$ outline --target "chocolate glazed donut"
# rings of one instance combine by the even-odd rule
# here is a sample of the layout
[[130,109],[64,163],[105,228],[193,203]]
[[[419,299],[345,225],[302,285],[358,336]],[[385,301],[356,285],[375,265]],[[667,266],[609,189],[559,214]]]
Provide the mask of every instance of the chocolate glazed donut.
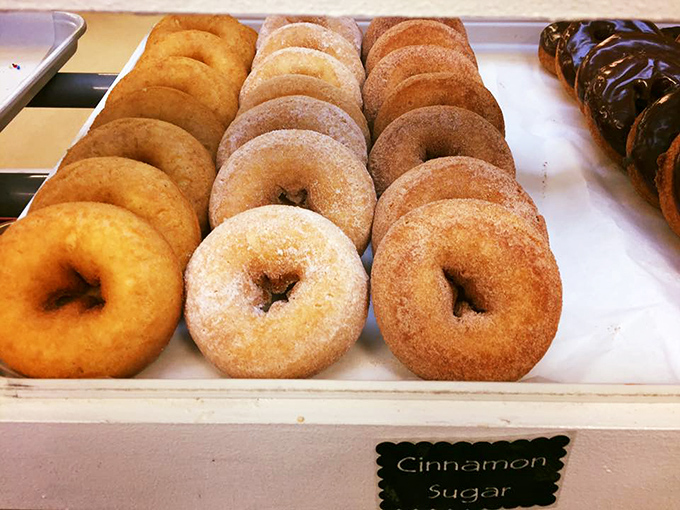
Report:
[[569,26],[572,23],[568,21],[559,21],[549,25],[541,32],[538,51],[539,59],[544,68],[552,74],[556,74],[555,57],[557,46],[565,31]]
[[577,100],[582,104],[588,85],[598,73],[601,68],[631,54],[643,54],[656,59],[663,59],[668,53],[680,55],[680,44],[658,34],[636,33],[614,34],[593,48],[584,59],[578,69],[574,86]]
[[572,94],[577,70],[588,53],[595,46],[615,33],[630,32],[659,33],[659,29],[651,22],[632,20],[596,20],[594,21],[583,21],[573,22],[566,30],[558,43],[556,53],[556,73],[560,80],[568,91]]
[[680,54],[673,59],[669,54],[662,59],[658,59],[654,56],[639,54],[625,57],[601,69],[589,85],[584,99],[584,109],[593,138],[607,151],[611,158],[621,164],[626,154],[626,141],[630,130],[636,118],[647,106],[671,91],[680,86]]
[[680,26],[674,26],[670,27],[662,28],[660,30],[662,34],[666,37],[675,41],[680,41]]
[[667,151],[673,141],[680,133],[680,87],[663,97],[648,107],[636,120],[630,132],[627,142],[627,169],[633,185],[640,195],[652,205],[659,208],[659,199],[656,182],[657,173],[659,169],[659,157]]

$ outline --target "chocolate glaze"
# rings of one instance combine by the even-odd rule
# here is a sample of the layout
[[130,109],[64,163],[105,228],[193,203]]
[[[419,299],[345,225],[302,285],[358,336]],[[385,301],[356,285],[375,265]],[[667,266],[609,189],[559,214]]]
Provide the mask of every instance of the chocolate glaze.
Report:
[[577,69],[590,50],[595,46],[615,33],[627,32],[660,33],[658,28],[651,22],[632,20],[595,20],[593,21],[580,21],[571,23],[564,33],[557,47],[557,66],[568,85],[573,88]]
[[542,49],[551,56],[555,55],[558,43],[565,31],[572,22],[567,21],[559,21],[561,22],[556,22],[549,25],[541,32],[539,44]]
[[675,59],[667,54],[658,55],[652,54],[644,54],[630,55],[602,68],[590,83],[585,95],[584,102],[603,139],[623,158],[626,154],[626,140],[631,127],[636,117],[650,104],[671,91],[680,86],[680,55]]
[[680,26],[674,26],[672,27],[668,27],[660,29],[661,32],[664,36],[673,40],[677,40],[680,36]]
[[642,179],[644,184],[653,195],[658,195],[655,180],[658,169],[658,157],[667,151],[676,136],[680,135],[680,87],[651,104],[642,114],[635,130],[633,142],[628,157]]
[[654,33],[639,33],[632,32],[612,35],[604,41],[593,48],[584,59],[578,69],[574,86],[577,99],[582,102],[589,83],[597,74],[601,68],[631,54],[640,54],[660,56],[667,52],[680,54],[680,44]]

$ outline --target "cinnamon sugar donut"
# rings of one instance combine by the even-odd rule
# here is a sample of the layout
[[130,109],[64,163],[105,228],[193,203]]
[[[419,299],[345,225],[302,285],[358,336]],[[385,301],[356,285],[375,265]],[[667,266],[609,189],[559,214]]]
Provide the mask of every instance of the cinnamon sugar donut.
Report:
[[242,84],[247,76],[249,67],[244,64],[242,58],[237,54],[232,52],[229,45],[219,37],[210,33],[198,30],[189,30],[179,32],[169,33],[155,43],[147,47],[136,65],[142,65],[149,61],[160,60],[173,56],[187,57],[203,63],[238,83]]
[[276,130],[289,129],[310,130],[327,135],[345,146],[366,166],[367,160],[367,148],[363,133],[348,115],[338,107],[326,102],[305,96],[287,96],[268,101],[257,106],[238,116],[225,133],[220,144],[217,157],[217,166],[221,168],[233,152],[250,140],[265,133]]
[[215,175],[215,167],[211,156],[201,144],[187,132],[169,123],[153,119],[131,118],[124,118],[110,122],[91,131],[70,148],[61,162],[59,169],[80,160],[94,157],[117,156],[143,162],[158,168],[167,174],[187,198],[196,212],[201,228],[205,231],[208,225],[207,212],[210,191]]
[[509,148],[501,134],[487,121],[478,115],[465,109],[451,106],[429,106],[410,111],[401,116],[388,126],[372,148],[369,158],[369,171],[373,177],[379,195],[395,180],[407,171],[431,159],[449,156],[468,156],[483,160],[504,170],[514,178],[515,170],[513,158]]
[[251,91],[255,89],[262,83],[276,76],[288,74],[299,74],[319,78],[342,90],[351,97],[360,107],[362,103],[361,91],[358,82],[350,70],[334,57],[320,51],[306,48],[287,48],[276,51],[260,62],[247,78],[240,92],[240,102],[244,102]]
[[239,115],[260,104],[275,98],[293,95],[301,95],[310,97],[333,104],[349,114],[363,133],[367,143],[370,144],[371,138],[366,120],[361,110],[350,96],[340,89],[318,78],[298,74],[294,75],[280,75],[263,82],[249,92],[240,105]]
[[250,210],[228,219],[213,231],[196,251],[186,271],[186,298],[185,317],[190,334],[208,360],[231,377],[270,378],[296,378],[314,375],[337,361],[355,342],[361,333],[368,312],[368,278],[354,246],[338,227],[318,214],[300,208],[274,205]]
[[203,63],[186,57],[169,57],[161,61],[151,61],[136,67],[129,73],[110,91],[107,102],[112,102],[137,90],[154,86],[164,86],[182,91],[192,96],[211,110],[225,127],[233,120],[238,109],[238,92],[241,84],[235,79],[230,79]]
[[406,79],[419,74],[443,72],[451,72],[483,84],[482,80],[475,66],[460,53],[454,50],[430,45],[424,46],[408,46],[392,52],[383,59],[379,63],[368,77],[363,87],[364,113],[369,124],[373,122],[385,98],[393,88]]
[[210,200],[210,222],[215,228],[228,218],[247,210],[265,205],[276,204],[293,205],[312,210],[324,216],[340,227],[353,242],[359,252],[363,252],[368,244],[376,199],[373,183],[365,167],[350,150],[330,137],[313,131],[297,130],[280,130],[264,134],[250,141],[234,152],[220,171],[214,184]]
[[166,174],[154,167],[131,159],[116,157],[100,157],[81,160],[66,166],[45,182],[35,196],[31,204],[30,213],[52,205],[67,202],[97,202],[106,203],[127,209],[146,221],[157,230],[170,245],[183,270],[201,240],[201,232],[195,211],[179,189]]
[[321,51],[334,57],[352,71],[360,86],[365,82],[365,70],[352,44],[336,33],[319,25],[308,23],[294,23],[280,28],[271,33],[264,43],[259,49],[253,63],[253,69],[265,58],[274,52],[289,47],[302,47]]
[[455,73],[430,73],[413,76],[403,81],[391,90],[389,94],[385,99],[375,119],[373,127],[373,139],[377,139],[385,128],[393,121],[404,113],[421,107],[437,105],[446,105],[462,107],[481,116],[491,123],[501,134],[505,136],[505,128],[503,114],[493,95],[480,83]]
[[542,236],[523,220],[500,205],[478,200],[456,199],[430,203],[406,214],[389,229],[376,253],[372,267],[371,284],[375,316],[384,340],[396,357],[418,376],[427,379],[486,381],[512,381],[520,379],[541,359],[555,337],[561,313],[562,295],[560,275],[554,258]]
[[274,16],[268,16],[264,21],[260,30],[256,45],[258,52],[272,33],[276,30],[289,24],[300,23],[309,23],[319,25],[332,31],[338,34],[351,43],[358,55],[361,51],[362,33],[356,22],[351,17],[306,16],[287,16],[278,15]]
[[178,262],[169,245],[151,225],[127,210],[107,204],[73,202],[50,206],[35,212],[16,222],[0,236],[0,277],[3,283],[0,287],[0,359],[14,370],[28,377],[73,378],[129,377],[140,371],[157,357],[169,341],[180,318],[182,305],[182,275]]
[[377,40],[370,50],[366,59],[366,71],[369,75],[378,62],[390,53],[403,47],[417,45],[433,45],[452,49],[461,53],[473,63],[476,68],[477,64],[474,53],[467,42],[467,38],[455,30],[439,22],[423,20],[413,20],[400,23],[389,29]]
[[468,157],[457,156],[434,159],[411,169],[394,181],[381,197],[376,206],[372,234],[372,245],[374,252],[378,249],[380,242],[391,226],[400,218],[412,210],[429,203],[445,199],[475,199],[499,204],[523,219],[537,230],[547,240],[548,235],[544,219],[540,214],[531,198],[507,172],[481,160]]
[[123,118],[146,118],[155,119],[171,123],[185,130],[200,142],[208,151],[214,159],[225,128],[212,111],[193,97],[181,91],[166,87],[158,87],[154,86],[135,90],[129,94],[121,97],[114,101],[107,101],[106,106],[95,119],[91,127],[92,130],[111,121]]
[[251,28],[244,25],[229,15],[168,15],[161,19],[154,27],[147,39],[146,48],[150,47],[171,33],[190,30],[199,30],[213,34],[221,38],[229,47],[231,51],[239,55],[244,66],[249,69],[255,53],[255,43],[257,39],[257,32]]
[[[369,25],[363,38],[362,45],[362,59],[365,61],[370,50],[380,36],[394,26],[400,23],[413,20],[413,18],[401,17],[378,17],[371,20]],[[462,21],[458,18],[416,18],[420,20],[434,21],[442,23],[457,31],[467,39],[467,33]]]
[[657,175],[656,182],[659,195],[660,206],[665,219],[670,227],[676,235],[680,236],[680,135],[678,135],[671,144],[668,150],[660,159],[661,163]]

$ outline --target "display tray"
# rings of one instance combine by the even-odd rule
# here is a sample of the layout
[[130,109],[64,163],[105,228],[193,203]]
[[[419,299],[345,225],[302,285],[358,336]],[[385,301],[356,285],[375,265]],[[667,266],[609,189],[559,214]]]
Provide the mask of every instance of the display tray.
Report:
[[82,17],[75,14],[64,12],[42,13],[18,12],[0,12],[0,130],[2,130],[75,53],[78,39],[86,31],[86,24]]
[[[548,353],[522,381],[536,382],[634,384],[678,384],[680,380],[680,342],[676,341],[680,325],[680,239],[671,232],[660,213],[636,194],[625,175],[594,143],[574,101],[565,93],[557,79],[542,69],[536,56],[539,36],[546,23],[530,22],[470,22],[466,25],[484,83],[498,100],[505,117],[507,139],[516,161],[517,179],[534,200],[547,222],[551,246],[559,266],[563,283],[563,311],[559,330]],[[393,356],[381,337],[371,309],[360,339],[340,361],[316,376],[317,382],[277,381],[270,384],[252,383],[253,388],[287,389],[346,388],[453,391],[464,386],[455,382],[422,383]],[[167,348],[156,361],[136,377],[142,379],[212,379],[224,377],[204,359],[181,322]],[[117,381],[115,388],[198,388],[201,383]],[[250,386],[247,381],[224,380],[205,384],[207,389],[242,389]],[[11,379],[18,376],[6,370],[0,388],[26,388],[26,380]],[[129,72],[145,48],[143,40],[117,79]],[[68,388],[100,388],[102,381],[76,381]],[[65,386],[47,381],[31,381],[28,387],[45,389]],[[105,102],[106,96],[77,136],[83,136]],[[362,259],[370,271],[372,256],[370,248]],[[262,20],[246,20],[248,24],[257,28]],[[406,382],[386,386],[378,381]]]

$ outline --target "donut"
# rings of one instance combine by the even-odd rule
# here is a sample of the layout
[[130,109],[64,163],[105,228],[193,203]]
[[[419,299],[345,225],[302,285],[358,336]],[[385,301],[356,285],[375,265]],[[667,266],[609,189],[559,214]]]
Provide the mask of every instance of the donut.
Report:
[[[379,17],[372,19],[363,38],[362,47],[362,59],[365,61],[370,50],[380,36],[395,25],[403,22],[412,20],[412,18],[402,17]],[[467,39],[467,33],[462,21],[458,18],[417,18],[421,20],[436,21],[444,24],[457,31]]]
[[257,39],[257,31],[240,23],[234,18],[228,15],[168,15],[161,19],[154,27],[148,37],[146,47],[150,47],[171,33],[190,30],[197,30],[208,32],[221,38],[230,49],[240,57],[243,64],[249,69],[255,54],[255,43]]
[[255,89],[251,90],[240,104],[239,115],[260,104],[275,98],[293,95],[303,95],[330,103],[342,109],[351,117],[364,134],[367,144],[370,144],[371,138],[367,122],[361,110],[350,96],[340,89],[318,78],[302,75],[280,75],[260,83]]
[[660,206],[664,217],[670,227],[676,235],[680,236],[680,135],[678,135],[671,144],[667,152],[660,159],[661,163],[657,177],[656,182],[659,194]]
[[94,120],[90,129],[94,129],[109,122],[122,118],[147,118],[161,120],[175,125],[185,130],[200,142],[208,151],[214,159],[222,136],[224,132],[224,126],[210,109],[193,97],[181,91],[166,87],[158,87],[155,86],[136,90],[127,95],[119,97],[114,101],[107,101],[105,107]]
[[319,25],[308,23],[296,23],[286,25],[272,32],[260,48],[253,62],[254,68],[265,58],[276,51],[290,47],[302,47],[321,51],[335,57],[351,71],[361,86],[365,80],[365,70],[352,44],[336,33]]
[[661,28],[660,31],[662,35],[671,40],[680,42],[680,26],[672,26],[670,27]]
[[35,196],[31,204],[30,213],[57,204],[67,202],[101,202],[121,207],[134,213],[152,225],[170,245],[183,270],[201,240],[201,232],[195,211],[179,189],[166,174],[154,167],[131,159],[116,157],[101,157],[81,160],[64,167],[44,183]]
[[240,86],[237,80],[230,80],[204,63],[185,57],[169,57],[161,61],[150,61],[136,67],[121,79],[110,92],[106,102],[113,102],[137,90],[154,86],[163,86],[183,91],[196,99],[210,109],[225,127],[233,120],[238,109],[238,93]]
[[455,30],[439,22],[423,20],[404,21],[387,30],[375,43],[370,50],[366,59],[366,70],[369,75],[378,62],[390,53],[403,47],[417,45],[433,45],[452,49],[461,53],[477,67],[476,58],[468,43],[467,38]]
[[207,65],[222,74],[232,79],[241,85],[247,76],[249,67],[244,64],[242,58],[231,50],[229,45],[217,36],[210,33],[198,30],[188,30],[167,34],[150,46],[146,47],[137,64],[142,65],[147,62],[157,60],[163,60],[169,57],[176,56],[191,58]]
[[487,121],[475,113],[454,106],[430,106],[413,110],[404,114],[389,125],[377,140],[370,153],[368,169],[374,180],[376,189],[379,195],[396,179],[409,170],[431,159],[449,156],[469,156],[483,160],[504,170],[514,178],[515,170],[513,158],[509,148],[501,134]]
[[560,275],[554,258],[542,236],[523,220],[498,204],[470,199],[454,199],[434,202],[415,209],[396,222],[384,237],[374,257],[371,275],[371,287],[375,316],[383,337],[393,354],[412,372],[425,379],[484,381],[515,381],[525,375],[544,355],[556,333],[561,313],[562,295]]
[[276,204],[293,205],[308,209],[320,214],[339,226],[352,241],[361,254],[369,242],[371,225],[376,199],[373,183],[365,167],[350,150],[330,137],[313,131],[297,130],[281,130],[267,133],[255,138],[235,151],[221,169],[214,183],[210,200],[210,219],[213,229],[229,218],[247,210],[266,205]]
[[362,33],[356,22],[352,18],[346,17],[310,16],[287,16],[278,15],[267,17],[262,24],[256,44],[258,52],[272,33],[278,29],[289,24],[304,23],[309,23],[319,25],[332,31],[338,34],[351,43],[358,55],[361,51]]
[[557,46],[565,31],[572,22],[567,21],[559,21],[546,26],[540,34],[538,53],[539,60],[542,66],[551,74],[556,75],[555,58]]
[[407,78],[420,74],[443,72],[452,72],[468,78],[481,84],[482,80],[475,66],[464,56],[455,50],[429,45],[423,46],[408,46],[395,51],[389,54],[378,63],[372,73],[368,76],[363,88],[364,113],[369,124],[374,121],[385,98],[392,89]]
[[658,60],[652,55],[634,54],[624,57],[601,69],[591,82],[584,97],[584,111],[590,131],[594,139],[614,161],[623,165],[623,159],[626,155],[626,143],[629,132],[637,116],[649,105],[673,89],[680,86],[680,52],[674,58],[670,55]]
[[446,199],[477,199],[501,205],[530,224],[547,240],[548,235],[544,219],[539,213],[532,199],[507,172],[481,160],[468,157],[457,156],[434,159],[411,169],[394,181],[381,197],[376,206],[372,234],[372,247],[375,253],[382,239],[392,225],[400,218],[412,210],[429,203]]
[[217,165],[221,168],[233,152],[251,139],[271,131],[289,129],[310,130],[327,135],[347,147],[364,166],[367,162],[367,148],[363,133],[343,110],[329,103],[305,96],[287,96],[265,102],[238,116],[225,133],[218,150]]
[[153,227],[127,210],[107,204],[73,202],[50,206],[35,212],[16,222],[0,236],[0,274],[3,284],[0,288],[0,359],[15,371],[28,377],[45,378],[92,378],[132,376],[153,361],[168,343],[180,318],[182,307],[182,275],[179,264],[169,245]]
[[201,144],[187,132],[169,123],[153,119],[131,118],[124,118],[110,122],[92,130],[69,149],[60,164],[59,169],[83,159],[95,157],[118,156],[150,164],[166,173],[178,187],[192,205],[197,215],[201,227],[204,232],[208,226],[207,211],[210,192],[215,175],[215,167],[211,156]]
[[680,53],[680,44],[670,41],[655,33],[628,32],[626,33],[614,34],[593,48],[582,61],[577,71],[574,86],[574,90],[577,101],[582,109],[586,90],[594,78],[603,67],[630,55],[637,54],[651,56],[655,59],[664,59],[667,54]]
[[503,114],[493,95],[482,84],[455,73],[447,72],[445,73],[429,73],[413,76],[403,81],[392,89],[382,104],[373,124],[373,138],[377,139],[387,126],[397,118],[407,112],[421,107],[439,105],[458,106],[474,112],[486,119],[504,136],[505,128]]
[[362,105],[361,91],[358,83],[351,71],[334,57],[320,51],[306,48],[286,48],[272,53],[255,67],[244,83],[240,93],[240,102],[246,101],[248,94],[262,83],[276,76],[288,74],[299,74],[319,78],[342,90],[356,102],[358,106]]
[[612,35],[616,33],[628,32],[659,33],[658,28],[652,23],[644,21],[628,20],[594,20],[572,22],[563,34],[558,42],[556,52],[556,62],[555,66],[556,74],[570,95],[574,95],[574,83],[577,71],[580,65],[592,48]]
[[316,213],[296,207],[271,205],[244,212],[227,220],[214,230],[198,248],[188,266],[185,277],[187,294],[185,316],[189,331],[196,344],[210,362],[230,377],[267,378],[299,378],[314,375],[337,361],[355,342],[361,333],[368,312],[368,278],[354,246],[337,226]]
[[676,88],[673,92],[666,95],[649,106],[639,115],[632,127],[627,138],[626,149],[626,156],[628,174],[635,189],[647,202],[656,207],[660,207],[657,187],[655,182],[659,166],[658,162],[661,155],[667,151],[673,141],[680,133],[680,88]]

